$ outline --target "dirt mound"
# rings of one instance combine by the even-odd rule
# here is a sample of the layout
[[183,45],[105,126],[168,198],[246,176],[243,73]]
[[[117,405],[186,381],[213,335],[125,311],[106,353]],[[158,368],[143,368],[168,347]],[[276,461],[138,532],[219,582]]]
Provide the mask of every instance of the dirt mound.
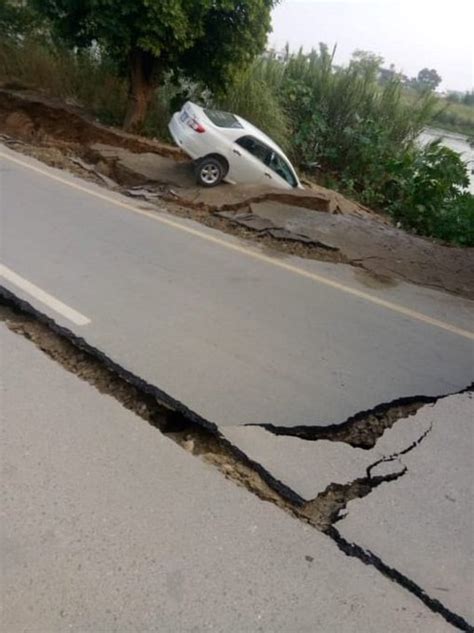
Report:
[[178,148],[133,135],[101,125],[85,116],[79,109],[68,106],[62,102],[26,92],[21,93],[0,89],[0,131],[22,140],[35,141],[55,140],[57,142],[75,143],[83,145],[87,145],[99,142],[125,148],[137,153],[150,152],[180,160],[186,159]]
[[36,133],[34,124],[32,120],[25,112],[19,111],[14,111],[7,116],[4,122],[4,128],[15,137],[27,141],[34,140]]

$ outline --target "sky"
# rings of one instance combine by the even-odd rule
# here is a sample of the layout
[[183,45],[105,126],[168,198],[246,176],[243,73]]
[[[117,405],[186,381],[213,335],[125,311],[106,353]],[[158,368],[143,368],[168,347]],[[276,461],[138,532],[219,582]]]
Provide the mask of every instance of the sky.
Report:
[[280,50],[288,41],[291,49],[303,48],[309,50],[324,41],[331,47],[337,43],[335,62],[339,64],[346,63],[355,49],[367,50],[381,55],[385,60],[386,68],[393,62],[397,69],[410,76],[416,76],[419,70],[425,67],[436,69],[443,79],[440,90],[472,91],[474,84],[474,0],[282,0],[273,13],[273,32],[269,36],[269,45]]

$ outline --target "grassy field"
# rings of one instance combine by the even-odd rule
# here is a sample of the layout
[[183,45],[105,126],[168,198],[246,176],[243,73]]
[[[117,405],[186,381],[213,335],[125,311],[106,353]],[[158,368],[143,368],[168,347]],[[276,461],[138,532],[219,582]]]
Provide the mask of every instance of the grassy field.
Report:
[[446,130],[462,134],[474,139],[474,107],[462,104],[446,102],[443,98],[438,101],[442,107],[441,112],[435,116],[434,122],[436,126]]

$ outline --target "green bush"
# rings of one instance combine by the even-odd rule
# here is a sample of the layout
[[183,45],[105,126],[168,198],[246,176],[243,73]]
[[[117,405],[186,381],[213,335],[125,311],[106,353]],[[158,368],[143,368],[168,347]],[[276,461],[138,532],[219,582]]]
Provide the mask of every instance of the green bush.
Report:
[[282,78],[283,68],[282,64],[275,64],[263,59],[259,59],[246,70],[240,72],[224,93],[218,95],[211,100],[216,107],[229,111],[237,113],[265,132],[287,151],[291,146],[289,123],[279,99],[278,90],[279,83]]
[[346,68],[334,68],[333,55],[321,44],[319,52],[313,51],[308,55],[301,53],[290,57],[284,65],[284,72],[279,88],[281,102],[289,117],[292,134],[292,154],[302,167],[308,169],[315,167],[322,173],[336,176],[340,182],[359,194],[366,203],[376,204],[373,193],[377,194],[385,178],[384,164],[402,148],[410,146],[434,114],[437,102],[430,94],[420,95],[411,105],[406,103],[400,81],[395,77],[381,87],[377,79],[377,67],[370,63],[353,62]]
[[423,148],[405,152],[387,164],[387,170],[390,176],[387,180],[384,189],[385,207],[402,226],[413,230],[420,234],[433,236],[445,240],[468,246],[474,246],[474,197],[465,190],[469,183],[465,165],[457,153],[435,141]]

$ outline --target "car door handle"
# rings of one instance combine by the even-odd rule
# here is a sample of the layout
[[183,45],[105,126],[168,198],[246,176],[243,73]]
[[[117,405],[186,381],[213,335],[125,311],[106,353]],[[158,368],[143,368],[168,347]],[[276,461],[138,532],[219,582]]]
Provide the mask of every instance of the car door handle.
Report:
[[272,177],[270,173],[266,172],[265,171],[265,176],[270,179],[272,179]]
[[233,149],[233,153],[239,156],[241,156],[241,152],[235,149]]

